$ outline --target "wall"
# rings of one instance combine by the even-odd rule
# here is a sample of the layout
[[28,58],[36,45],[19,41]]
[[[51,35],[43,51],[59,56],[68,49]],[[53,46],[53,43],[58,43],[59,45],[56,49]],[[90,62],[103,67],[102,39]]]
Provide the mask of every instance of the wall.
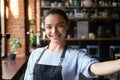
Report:
[[[22,44],[22,48],[18,49],[18,54],[16,55],[21,57],[25,56],[25,42],[26,44],[25,37],[25,20],[24,5],[24,0],[8,0],[6,7],[6,32],[9,33],[10,33],[12,39],[12,37],[17,37],[21,38]],[[7,45],[7,53],[11,52],[10,51],[10,47],[8,43]]]
[[36,13],[35,15],[36,11],[36,5],[35,1],[37,0],[28,0],[28,13],[29,17],[28,15],[29,25],[29,30],[30,32],[35,31],[36,31],[36,23],[30,23],[30,20],[35,19],[36,19]]

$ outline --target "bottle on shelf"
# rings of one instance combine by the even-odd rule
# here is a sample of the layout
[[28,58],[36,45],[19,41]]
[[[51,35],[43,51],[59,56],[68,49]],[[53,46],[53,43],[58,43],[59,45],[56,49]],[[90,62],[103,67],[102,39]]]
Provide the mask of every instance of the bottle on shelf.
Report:
[[74,38],[77,38],[77,29],[78,28],[74,27]]
[[113,0],[112,5],[114,7],[118,6],[117,5],[117,2],[114,0]]
[[72,3],[73,0],[69,0],[69,3],[71,7],[72,5],[73,1]]
[[84,0],[81,0],[80,5],[82,8],[84,5]]
[[76,8],[78,0],[72,0],[74,8],[75,6]]
[[50,1],[45,0],[41,0],[41,6],[49,6],[50,2]]
[[92,7],[98,7],[98,1],[96,0],[94,0],[92,4]]

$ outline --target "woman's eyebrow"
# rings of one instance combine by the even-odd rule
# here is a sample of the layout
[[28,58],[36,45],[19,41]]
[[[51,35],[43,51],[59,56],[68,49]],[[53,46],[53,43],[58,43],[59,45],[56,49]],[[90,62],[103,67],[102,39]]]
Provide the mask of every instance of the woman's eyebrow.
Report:
[[[62,22],[59,22],[55,25],[64,24],[65,24],[65,22],[61,21]],[[44,24],[47,25],[53,25],[49,23],[46,23],[48,24]]]
[[65,24],[65,22],[58,22],[60,23],[56,23],[59,24]]

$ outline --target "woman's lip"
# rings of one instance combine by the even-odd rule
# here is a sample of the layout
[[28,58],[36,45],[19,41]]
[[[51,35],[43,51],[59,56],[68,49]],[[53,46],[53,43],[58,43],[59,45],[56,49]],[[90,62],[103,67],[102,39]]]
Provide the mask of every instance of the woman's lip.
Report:
[[51,35],[51,37],[56,38],[58,38],[62,35],[58,34],[60,35]]

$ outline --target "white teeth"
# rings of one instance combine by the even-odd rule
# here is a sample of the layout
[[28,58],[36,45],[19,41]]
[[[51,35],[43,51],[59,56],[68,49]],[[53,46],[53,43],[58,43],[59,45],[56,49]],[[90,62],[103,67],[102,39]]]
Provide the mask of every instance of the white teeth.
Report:
[[60,36],[58,35],[52,35],[53,38],[58,38]]
[[59,36],[53,36],[55,38]]

